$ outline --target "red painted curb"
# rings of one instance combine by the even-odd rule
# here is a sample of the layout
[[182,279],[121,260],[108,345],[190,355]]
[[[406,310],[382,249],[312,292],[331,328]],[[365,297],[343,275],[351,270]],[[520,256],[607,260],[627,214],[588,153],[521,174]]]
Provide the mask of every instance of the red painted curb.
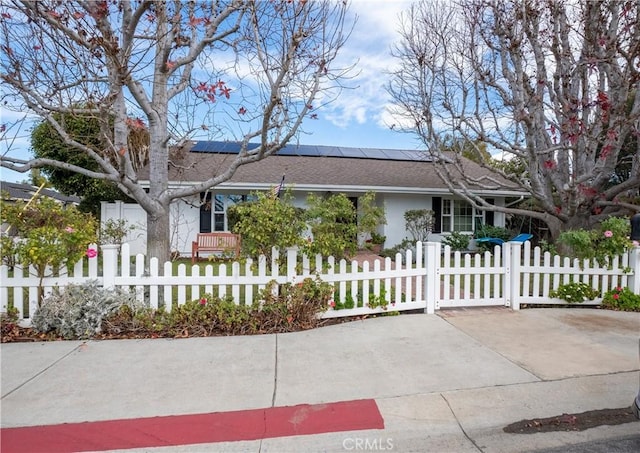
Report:
[[235,441],[369,429],[384,429],[384,421],[374,400],[369,399],[322,404],[290,406],[227,412],[128,419],[0,429],[1,453],[56,453],[161,447],[230,441]]

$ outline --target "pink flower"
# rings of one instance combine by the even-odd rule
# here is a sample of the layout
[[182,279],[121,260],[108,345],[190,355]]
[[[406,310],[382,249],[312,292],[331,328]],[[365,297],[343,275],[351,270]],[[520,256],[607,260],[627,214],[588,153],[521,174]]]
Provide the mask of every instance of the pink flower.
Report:
[[199,302],[200,305],[206,305],[207,301],[207,299],[205,298],[201,298]]
[[67,226],[65,229],[66,232],[69,233],[73,233],[75,231],[71,226]]
[[336,304],[334,304],[336,303],[332,300],[329,301],[329,306],[333,308],[334,308]]
[[612,231],[608,230],[604,232],[604,236],[608,238],[612,237],[613,235]]
[[622,287],[616,287],[616,291],[620,292],[624,289]]
[[613,298],[617,300],[618,298],[619,300],[619,295],[618,294],[614,294],[613,297]]
[[93,248],[88,248],[86,252],[86,256],[89,258],[93,258],[97,257],[97,253],[98,254],[97,250]]

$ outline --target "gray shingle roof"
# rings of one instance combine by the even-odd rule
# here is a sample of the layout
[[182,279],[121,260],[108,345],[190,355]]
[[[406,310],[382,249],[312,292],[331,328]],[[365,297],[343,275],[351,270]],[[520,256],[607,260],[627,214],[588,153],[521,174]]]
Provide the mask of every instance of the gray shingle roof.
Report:
[[[25,200],[27,201],[32,198],[39,188],[29,184],[0,181],[0,192],[5,192],[9,194],[9,199],[14,200]],[[42,189],[39,193],[39,195],[57,200],[58,201],[67,204],[76,204],[80,203],[81,199],[77,197],[64,195],[58,192],[48,189]]]
[[[238,184],[275,185],[286,175],[286,184],[298,187],[313,186],[338,186],[346,189],[351,188],[365,187],[380,191],[390,187],[397,192],[421,189],[425,191],[443,192],[447,190],[447,186],[438,175],[434,163],[428,161],[379,159],[340,157],[319,157],[291,155],[274,155],[257,162],[239,167],[229,182]],[[192,144],[173,155],[169,171],[170,182],[198,182],[220,173],[235,159],[236,155],[232,153],[200,152],[190,152]],[[463,163],[467,173],[474,178],[485,176],[488,172],[474,162],[464,158]],[[499,191],[520,192],[515,184],[503,179],[498,179],[500,186]],[[139,172],[139,179],[143,181],[149,178],[148,167]],[[455,178],[461,174],[451,166]]]

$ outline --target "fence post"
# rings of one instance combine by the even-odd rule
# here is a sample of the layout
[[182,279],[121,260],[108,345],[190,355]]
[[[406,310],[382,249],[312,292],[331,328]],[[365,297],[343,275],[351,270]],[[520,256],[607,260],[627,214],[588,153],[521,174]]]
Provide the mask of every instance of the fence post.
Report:
[[426,314],[434,314],[436,306],[436,298],[438,297],[439,289],[439,279],[440,257],[441,244],[438,242],[426,242],[424,245],[424,266],[425,268],[424,289],[423,293],[426,300]]
[[287,283],[293,283],[295,279],[296,275],[297,255],[298,247],[288,247],[287,250]]
[[633,274],[628,281],[628,286],[631,291],[636,295],[640,295],[640,246],[634,246],[629,253],[629,266],[632,270]]
[[506,247],[505,259],[509,261],[506,267],[506,276],[509,283],[509,291],[507,295],[507,301],[513,310],[520,310],[520,304],[521,270],[520,272],[521,262],[521,247],[522,243],[518,242],[509,242],[503,245],[503,249]]
[[115,279],[117,274],[118,264],[118,250],[120,246],[116,244],[107,244],[101,246],[102,251],[103,269],[103,289],[113,289],[115,286]]

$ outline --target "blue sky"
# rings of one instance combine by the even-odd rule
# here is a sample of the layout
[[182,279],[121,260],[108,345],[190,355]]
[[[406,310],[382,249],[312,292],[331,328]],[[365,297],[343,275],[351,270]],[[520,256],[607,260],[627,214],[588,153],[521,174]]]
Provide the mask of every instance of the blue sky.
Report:
[[[390,55],[391,44],[398,39],[398,14],[410,6],[411,2],[404,0],[352,0],[350,14],[358,16],[353,32],[340,54],[338,63],[342,66],[355,65],[354,72],[358,75],[347,83],[350,89],[343,90],[336,100],[317,111],[318,119],[307,119],[298,140],[301,144],[375,148],[416,149],[421,147],[414,135],[396,132],[388,127],[393,121],[386,108],[390,100],[385,88],[388,81],[385,71],[389,70],[394,63]],[[29,146],[28,135],[29,125],[25,125],[10,153],[14,156],[19,149],[26,158]],[[7,181],[20,181],[28,179],[28,174],[20,174],[0,167],[0,179]],[[1,124],[17,119],[15,113],[0,112],[5,118],[0,119]]]
[[351,13],[359,16],[353,32],[339,56],[339,61],[347,65],[356,64],[355,72],[359,75],[349,83],[353,89],[343,91],[337,100],[318,112],[318,120],[306,121],[303,129],[311,134],[300,136],[300,142],[304,144],[411,149],[419,148],[419,144],[413,135],[393,131],[389,127],[394,122],[386,108],[390,100],[385,88],[388,81],[387,71],[395,64],[390,55],[390,49],[393,42],[398,40],[399,13],[411,5],[411,1],[401,0],[352,0]]

